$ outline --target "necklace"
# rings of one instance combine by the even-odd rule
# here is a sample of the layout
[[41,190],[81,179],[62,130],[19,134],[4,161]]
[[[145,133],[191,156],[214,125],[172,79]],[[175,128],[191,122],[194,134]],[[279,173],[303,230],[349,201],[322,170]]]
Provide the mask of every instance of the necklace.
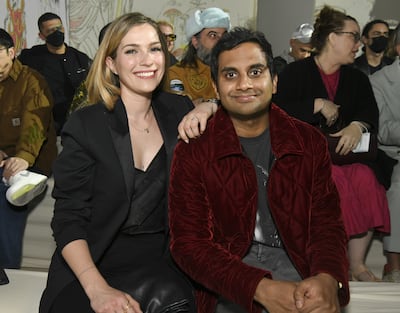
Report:
[[152,123],[154,119],[150,115],[152,111],[151,107],[150,107],[147,115],[150,116],[147,118],[151,119],[147,127],[143,128],[139,128],[135,126],[135,123],[132,123],[132,126],[134,130],[144,133],[149,134],[153,123]]
[[133,127],[134,129],[140,132],[146,133],[149,134],[150,132],[150,127],[147,127],[143,129],[140,129],[134,126]]

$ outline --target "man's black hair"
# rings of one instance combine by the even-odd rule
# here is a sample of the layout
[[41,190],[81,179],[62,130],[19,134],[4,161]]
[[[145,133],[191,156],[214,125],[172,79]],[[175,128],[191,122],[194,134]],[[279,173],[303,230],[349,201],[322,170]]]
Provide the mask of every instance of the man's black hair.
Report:
[[9,48],[14,47],[14,42],[10,34],[2,28],[0,28],[0,47],[4,47],[8,49]]
[[46,12],[39,17],[38,22],[38,27],[40,32],[42,30],[42,26],[44,22],[51,20],[58,19],[61,21],[61,17],[56,14],[51,12]]
[[211,55],[211,76],[215,83],[217,83],[218,72],[219,62],[218,58],[221,53],[225,51],[229,51],[233,49],[237,46],[243,43],[252,42],[258,44],[265,55],[267,63],[272,79],[275,75],[275,71],[273,61],[273,55],[271,45],[267,40],[262,32],[258,31],[254,31],[243,27],[236,27],[231,30],[223,34],[221,38],[216,44],[212,50]]

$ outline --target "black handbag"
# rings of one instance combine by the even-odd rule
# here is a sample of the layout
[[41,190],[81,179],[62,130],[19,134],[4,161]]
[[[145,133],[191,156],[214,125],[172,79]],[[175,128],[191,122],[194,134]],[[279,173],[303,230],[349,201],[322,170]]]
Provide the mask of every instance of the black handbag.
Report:
[[196,313],[196,309],[193,288],[185,276],[172,264],[170,260],[160,260],[160,261],[141,266],[129,272],[125,272],[121,275],[114,275],[109,278],[109,283],[116,288],[126,292],[139,302],[144,313]]

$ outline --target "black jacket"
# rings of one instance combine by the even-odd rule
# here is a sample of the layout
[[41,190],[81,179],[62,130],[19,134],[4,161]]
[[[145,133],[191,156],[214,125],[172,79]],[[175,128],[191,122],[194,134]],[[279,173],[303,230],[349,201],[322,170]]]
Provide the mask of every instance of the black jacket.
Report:
[[19,59],[23,64],[35,69],[44,76],[51,90],[54,100],[53,115],[57,134],[58,136],[65,122],[74,94],[81,83],[86,77],[92,60],[85,54],[70,46],[66,46],[66,52],[62,55],[56,55],[50,52],[45,44],[33,46],[31,49],[26,49],[22,50]]
[[369,66],[365,53],[360,56],[356,58],[354,63],[353,64],[354,66],[363,72],[367,75],[371,75],[385,66],[388,65],[392,64],[393,60],[393,59],[390,58],[385,56],[382,58],[381,62],[378,66],[374,68]]

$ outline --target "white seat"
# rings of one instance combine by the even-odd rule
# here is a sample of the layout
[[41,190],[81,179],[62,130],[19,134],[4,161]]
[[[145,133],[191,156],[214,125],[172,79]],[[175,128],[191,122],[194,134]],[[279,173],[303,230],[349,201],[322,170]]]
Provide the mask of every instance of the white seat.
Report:
[[41,295],[46,285],[47,272],[43,272],[7,269],[5,270],[10,282],[6,285],[0,285],[0,312],[9,313],[31,313],[38,312]]
[[23,241],[23,249],[22,268],[31,268],[47,270],[50,264],[51,258],[56,246],[52,235],[52,231],[50,225],[53,214],[54,204],[54,199],[51,197],[54,181],[52,177],[47,180],[48,187],[44,194],[33,200],[29,205],[30,212],[28,218]]
[[[5,270],[10,280],[9,284],[0,286],[0,304],[2,313],[31,313],[38,312],[38,309],[41,295],[45,287],[47,275],[47,272],[40,272],[20,270]],[[350,282],[351,300],[350,304],[341,312],[346,313],[398,313],[400,306],[400,289],[398,284],[390,283]]]

